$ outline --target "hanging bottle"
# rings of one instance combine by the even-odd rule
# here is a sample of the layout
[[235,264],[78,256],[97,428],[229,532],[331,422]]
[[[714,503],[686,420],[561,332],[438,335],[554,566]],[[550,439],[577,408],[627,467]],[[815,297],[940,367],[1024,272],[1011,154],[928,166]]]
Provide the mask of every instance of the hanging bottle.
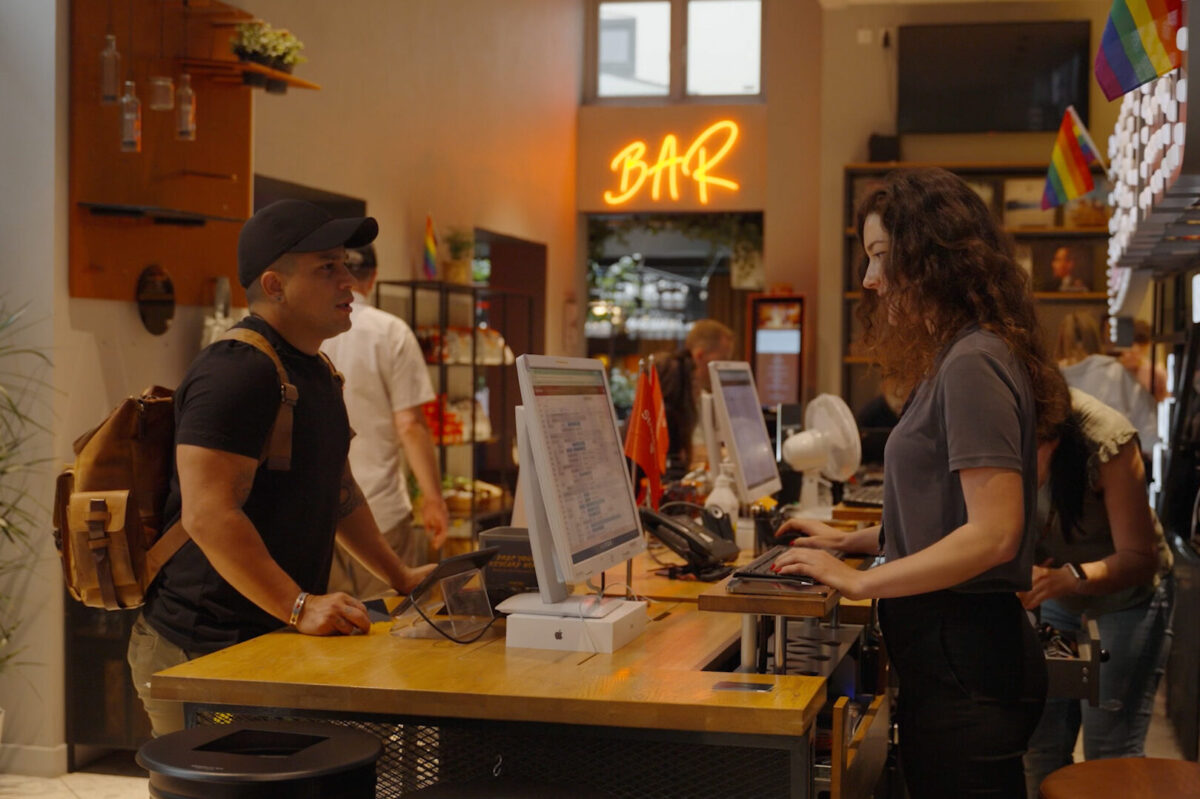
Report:
[[121,125],[121,151],[126,152],[140,152],[142,144],[142,126],[141,105],[136,95],[134,81],[125,81],[125,92],[121,99],[122,120]]
[[105,45],[100,54],[100,99],[102,104],[116,104],[119,99],[120,80],[119,82],[121,56],[116,47],[116,36],[108,33],[105,37]]
[[148,104],[151,110],[168,111],[174,109],[175,99],[175,92],[172,79],[168,76],[151,76],[150,81],[150,87]]
[[185,73],[180,76],[179,88],[176,92],[176,139],[183,141],[194,141],[196,137],[196,101],[194,92],[191,86],[189,74]]

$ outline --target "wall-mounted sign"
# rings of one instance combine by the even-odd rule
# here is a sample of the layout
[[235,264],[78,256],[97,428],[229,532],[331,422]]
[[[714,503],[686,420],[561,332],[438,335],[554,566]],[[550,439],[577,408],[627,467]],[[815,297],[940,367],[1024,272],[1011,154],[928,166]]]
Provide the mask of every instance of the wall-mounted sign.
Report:
[[736,193],[740,188],[739,182],[719,174],[721,162],[726,159],[738,138],[739,128],[733,120],[725,119],[712,124],[695,137],[681,156],[679,139],[673,132],[665,135],[658,150],[657,160],[651,163],[646,160],[648,146],[645,141],[635,140],[626,145],[610,160],[610,168],[617,180],[617,190],[605,190],[603,197],[606,205],[617,206],[626,204],[645,190],[648,180],[650,200],[659,201],[662,196],[665,175],[667,193],[672,201],[680,201],[680,177],[691,181],[701,205],[708,205],[710,188],[716,188]]

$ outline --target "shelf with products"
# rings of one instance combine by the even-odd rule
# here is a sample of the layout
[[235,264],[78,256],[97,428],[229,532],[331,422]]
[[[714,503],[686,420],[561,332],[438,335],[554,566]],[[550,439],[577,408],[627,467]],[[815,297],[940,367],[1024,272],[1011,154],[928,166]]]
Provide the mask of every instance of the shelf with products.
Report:
[[1040,208],[1048,166],[1043,163],[982,163],[890,164],[848,164],[844,170],[844,203],[842,365],[842,395],[854,410],[879,394],[878,370],[873,369],[869,359],[855,353],[853,343],[861,337],[854,309],[863,299],[862,285],[863,257],[857,237],[855,209],[874,183],[894,170],[915,167],[942,167],[960,176],[978,195],[1013,240],[1015,258],[1030,274],[1043,337],[1049,345],[1060,321],[1066,314],[1081,310],[1103,312],[1106,304],[1106,268],[1108,235],[1107,180],[1097,166],[1093,168],[1096,190],[1059,208]]
[[[407,321],[422,350],[436,398],[422,408],[434,442],[445,497],[453,519],[449,537],[471,539],[509,506],[516,481],[514,408],[520,401],[515,372],[515,356],[532,350],[532,328],[519,322],[533,317],[533,296],[479,286],[427,280],[377,281],[374,298],[376,306]],[[517,342],[506,337],[504,331],[525,331]]]

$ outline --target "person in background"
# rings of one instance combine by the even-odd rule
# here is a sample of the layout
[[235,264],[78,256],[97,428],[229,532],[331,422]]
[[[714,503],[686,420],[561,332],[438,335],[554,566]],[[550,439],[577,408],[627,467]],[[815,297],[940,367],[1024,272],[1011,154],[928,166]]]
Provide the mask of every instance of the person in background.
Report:
[[[866,352],[881,365],[884,377],[915,388],[886,446],[883,525],[847,533],[812,520],[791,519],[780,528],[804,533],[773,564],[778,572],[809,574],[851,598],[878,597],[882,633],[899,682],[898,711],[901,768],[912,798],[1024,797],[1023,754],[1042,712],[1048,679],[1041,644],[1015,592],[1030,590],[1035,540],[1037,449],[1040,428],[1053,429],[1068,413],[1061,377],[1040,342],[1028,275],[1014,260],[1012,243],[978,195],[963,180],[940,168],[894,171],[860,202],[856,229],[867,259],[860,310]],[[882,548],[887,562],[861,572],[826,551],[876,553]]]
[[1154,697],[1170,648],[1173,595],[1171,576],[1172,556],[1148,499],[1135,428],[1115,410],[1075,388],[1070,390],[1072,412],[1039,446],[1038,542],[1031,590],[1019,594],[1026,609],[1040,608],[1041,621],[1062,632],[1075,633],[1081,628],[1083,617],[1095,621],[1109,658],[1099,670],[1099,706],[1075,699],[1049,699],[1025,757],[1028,794],[1036,797],[1041,781],[1053,770],[1069,764],[1082,724],[1085,759],[1144,756],[1144,742],[1153,710]]
[[296,200],[280,200],[256,212],[240,231],[237,253],[239,279],[247,294],[250,316],[237,324],[266,338],[280,359],[295,393],[290,468],[280,470],[260,461],[281,401],[280,378],[270,358],[248,343],[225,340],[209,346],[196,357],[175,394],[176,448],[173,480],[163,513],[165,529],[180,519],[189,536],[147,590],[146,601],[132,631],[127,654],[134,685],[157,736],[184,728],[182,703],[151,698],[149,677],[158,671],[288,625],[304,635],[345,635],[370,632],[367,608],[350,594],[326,590],[335,537],[399,594],[412,591],[433,567],[408,568],[385,543],[347,461],[351,434],[340,385],[328,361],[319,354],[321,342],[350,328],[353,279],[345,266],[346,247],[370,244],[379,230],[373,218],[336,219],[318,206]]
[[1149,323],[1141,319],[1135,319],[1133,323],[1134,330],[1133,345],[1119,353],[1118,359],[1134,379],[1148,392],[1153,396],[1156,402],[1161,402],[1168,397],[1166,369],[1153,362],[1151,355],[1151,329]]
[[1143,457],[1149,459],[1157,439],[1157,417],[1154,399],[1126,370],[1116,359],[1103,353],[1104,344],[1099,324],[1095,316],[1085,312],[1075,312],[1065,316],[1059,326],[1054,353],[1067,384],[1094,397],[1125,416],[1137,429]]
[[700,393],[711,389],[708,366],[710,362],[730,359],[733,352],[733,332],[729,327],[713,319],[702,319],[694,322],[685,339],[683,348],[654,362],[658,371],[666,415],[669,442],[667,472],[681,475],[689,469],[692,463],[699,418]]
[[[428,544],[441,549],[449,526],[449,514],[443,498],[433,439],[420,406],[436,398],[418,341],[406,322],[371,305],[367,299],[378,275],[374,247],[347,251],[347,265],[354,280],[350,330],[325,341],[321,348],[345,377],[344,396],[351,426],[357,432],[350,445],[349,460],[387,543],[408,565],[421,565],[428,561]],[[366,600],[376,598],[390,591],[390,586],[368,571],[340,545],[335,552],[329,586]],[[421,528],[415,528],[405,468],[406,461],[422,493]]]

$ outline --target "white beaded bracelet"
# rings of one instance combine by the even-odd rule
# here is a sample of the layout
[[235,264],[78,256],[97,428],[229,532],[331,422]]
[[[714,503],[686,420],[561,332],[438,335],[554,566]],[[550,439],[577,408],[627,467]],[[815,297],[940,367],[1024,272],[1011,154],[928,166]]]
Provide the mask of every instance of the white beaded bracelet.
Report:
[[309,595],[307,591],[301,591],[297,597],[293,605],[290,617],[288,621],[288,626],[295,628],[303,611],[306,601]]

